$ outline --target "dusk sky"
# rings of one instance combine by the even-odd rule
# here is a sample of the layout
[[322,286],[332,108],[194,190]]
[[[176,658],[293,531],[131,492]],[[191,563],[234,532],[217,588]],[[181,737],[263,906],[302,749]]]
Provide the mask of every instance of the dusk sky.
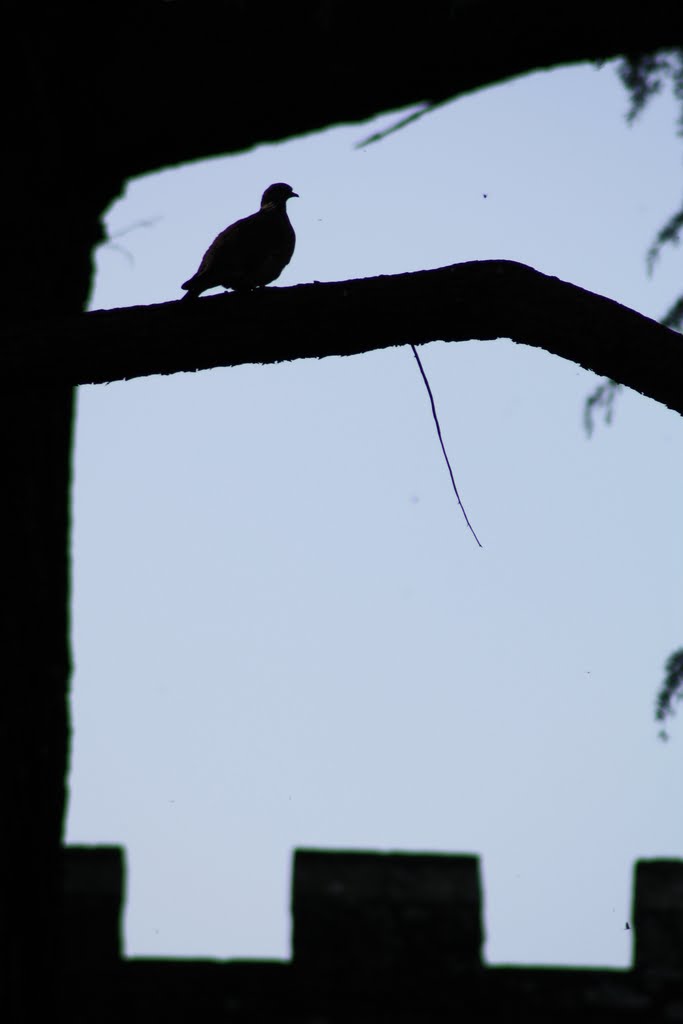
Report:
[[[664,744],[652,715],[665,660],[682,643],[683,503],[681,416],[625,388],[619,393],[611,426],[599,421],[590,440],[582,426],[584,403],[601,379],[548,353],[502,340],[421,347],[460,493],[484,548],[478,549],[455,503],[417,367],[407,346],[353,357],[212,370],[79,388],[74,492],[73,739],[67,842],[123,844],[128,862],[127,955],[288,958],[291,854],[296,847],[473,852],[482,858],[487,962],[628,965],[631,956],[630,907],[633,862],[638,858],[683,856],[680,804],[683,728],[679,714]],[[644,257],[656,231],[680,205],[683,140],[675,134],[676,107],[665,93],[628,126],[628,98],[612,66],[585,65],[533,75],[459,99],[371,146],[357,144],[407,111],[135,179],[106,219],[112,241],[99,249],[91,309],[174,301],[218,231],[256,209],[265,186],[285,180],[301,195],[287,207],[298,236],[295,255],[275,287],[404,272],[478,259],[512,259],[660,318],[682,290],[681,249],[669,248],[648,277]]]

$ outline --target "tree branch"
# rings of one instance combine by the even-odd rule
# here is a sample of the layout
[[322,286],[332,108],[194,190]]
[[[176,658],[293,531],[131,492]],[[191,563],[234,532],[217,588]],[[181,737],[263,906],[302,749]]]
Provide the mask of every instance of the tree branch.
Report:
[[[41,131],[34,130],[43,156],[46,137],[58,152],[84,151],[90,158],[80,188],[91,187],[93,159],[101,177],[120,179],[191,159],[244,150],[256,144],[313,131],[329,125],[364,120],[380,112],[417,104],[434,103],[535,70],[581,61],[598,61],[680,45],[679,23],[669,0],[650,0],[647,6],[622,4],[617,11],[612,0],[575,0],[562,6],[559,18],[549,18],[547,0],[489,0],[485,3],[462,0],[404,8],[388,0],[305,0],[296,4],[261,5],[246,3],[210,3],[205,0],[149,0],[132,4],[105,2],[99,5],[106,32],[84,21],[80,5],[45,5],[36,19],[34,5],[14,3],[4,22],[7,59],[14,58],[27,83],[21,98],[36,100]],[[5,111],[5,120],[17,116],[23,138],[27,137],[24,108],[15,102]],[[249,86],[260,73],[266,91]],[[64,164],[71,172],[78,162],[70,158]],[[15,161],[26,180],[23,161]]]
[[188,302],[99,311],[63,319],[11,325],[6,335],[5,354],[6,381],[21,384],[50,383],[56,385],[94,383],[225,366],[352,354],[405,344],[421,344],[433,340],[460,341],[504,338],[543,349],[627,386],[683,414],[683,338],[660,324],[609,299],[511,261],[482,261],[399,275],[331,283],[316,283],[283,289],[272,287],[249,293],[219,295]]

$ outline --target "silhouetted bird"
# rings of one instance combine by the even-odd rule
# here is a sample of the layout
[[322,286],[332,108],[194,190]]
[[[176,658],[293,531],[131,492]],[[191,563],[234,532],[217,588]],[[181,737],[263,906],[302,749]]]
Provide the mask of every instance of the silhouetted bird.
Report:
[[235,222],[218,235],[206,252],[195,275],[181,285],[187,292],[183,299],[198,297],[205,290],[217,286],[238,290],[245,290],[268,284],[277,278],[291,259],[295,248],[295,234],[286,212],[286,200],[298,196],[287,183],[275,183],[268,187],[262,197],[260,211]]

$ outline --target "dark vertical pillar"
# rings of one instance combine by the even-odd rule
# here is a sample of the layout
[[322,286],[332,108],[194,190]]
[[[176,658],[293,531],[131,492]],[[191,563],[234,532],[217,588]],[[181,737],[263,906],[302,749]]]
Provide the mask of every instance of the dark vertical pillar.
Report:
[[65,847],[62,856],[63,903],[62,960],[71,970],[85,970],[92,966],[98,968],[116,966],[121,958],[121,918],[124,894],[124,859],[121,847]]
[[53,989],[51,979],[58,956],[57,942],[59,875],[59,848],[62,826],[68,736],[66,703],[69,672],[68,625],[68,528],[69,464],[72,422],[72,391],[26,388],[14,390],[8,385],[1,390],[0,419],[5,530],[2,581],[4,611],[0,625],[5,706],[0,747],[3,763],[2,840],[5,847],[5,863],[0,884],[2,891],[3,970],[9,974],[3,987],[10,1022],[44,1019],[51,1009]]
[[665,974],[670,973],[680,975],[683,970],[683,860],[653,860],[636,862],[633,920],[635,937],[635,949],[634,968]]
[[480,882],[477,857],[423,854],[394,854],[300,850],[295,855],[293,893],[293,954],[297,971],[352,983],[354,978],[392,984],[411,979],[418,981],[428,976],[444,981],[461,971],[480,967],[482,938]]
[[[0,647],[4,706],[0,721],[3,869],[0,879],[0,964],[4,1019],[14,1022],[45,1020],[55,1011],[55,971],[59,961],[60,853],[68,765],[69,603],[70,564],[69,537],[73,391],[66,387],[17,386],[5,376],[0,385],[0,473],[2,477],[3,545],[0,579]],[[2,203],[3,291],[2,317],[6,322],[49,319],[83,309],[90,286],[92,249],[101,238],[100,215],[118,191],[118,182],[96,165],[90,124],[85,124],[78,98],[88,96],[89,83],[81,71],[65,63],[45,12],[15,4],[5,27],[6,48],[16,74],[2,124],[6,177]]]

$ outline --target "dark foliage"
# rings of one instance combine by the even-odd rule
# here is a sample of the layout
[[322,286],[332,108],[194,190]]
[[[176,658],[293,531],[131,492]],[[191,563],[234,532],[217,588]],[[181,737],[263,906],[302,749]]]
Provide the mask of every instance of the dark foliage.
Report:
[[[651,98],[662,91],[664,86],[670,85],[674,96],[680,105],[678,121],[678,134],[683,137],[683,48],[669,51],[627,56],[620,64],[619,74],[631,97],[631,106],[627,116],[629,121],[633,121],[645,107]],[[646,255],[647,268],[651,273],[664,245],[679,244],[683,230],[683,204],[659,230]],[[662,321],[669,328],[683,330],[683,296],[680,296],[663,316]]]
[[607,425],[611,424],[613,418],[616,395],[620,387],[619,383],[613,380],[605,380],[590,394],[586,400],[584,408],[584,428],[588,437],[591,437],[595,426],[594,417],[596,412],[601,411],[603,415],[604,421]]
[[644,108],[649,100],[660,91],[668,80],[672,81],[675,95],[683,101],[683,50],[673,50],[668,52],[645,53],[626,56],[620,64],[619,73],[623,83],[631,94],[631,108],[627,118],[632,121]]
[[[668,659],[665,666],[665,674],[663,683],[657,697],[655,719],[662,722],[675,713],[674,708],[674,700],[683,700],[683,647],[673,653]],[[669,737],[663,729],[660,733],[660,737],[664,739]]]
[[672,329],[683,331],[683,296],[681,296],[672,306],[662,319],[662,323],[666,326]]

